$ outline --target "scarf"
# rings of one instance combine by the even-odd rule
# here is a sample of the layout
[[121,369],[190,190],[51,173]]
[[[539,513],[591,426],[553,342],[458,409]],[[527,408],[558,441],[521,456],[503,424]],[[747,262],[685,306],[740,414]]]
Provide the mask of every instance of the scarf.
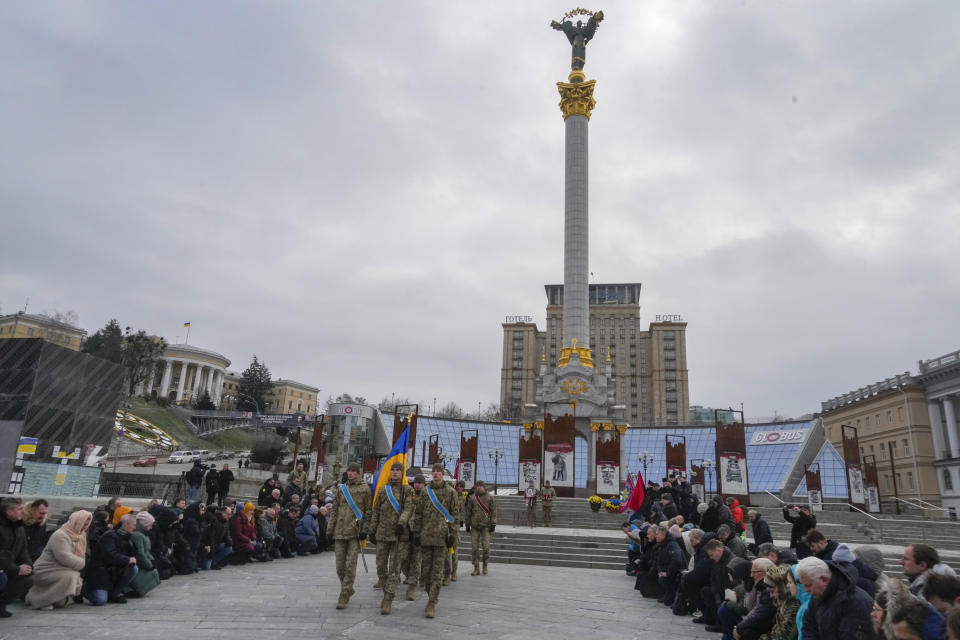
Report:
[[81,557],[85,556],[87,541],[86,529],[92,521],[93,517],[91,512],[83,510],[73,512],[69,517],[68,520],[61,528],[68,536],[72,542],[75,554]]

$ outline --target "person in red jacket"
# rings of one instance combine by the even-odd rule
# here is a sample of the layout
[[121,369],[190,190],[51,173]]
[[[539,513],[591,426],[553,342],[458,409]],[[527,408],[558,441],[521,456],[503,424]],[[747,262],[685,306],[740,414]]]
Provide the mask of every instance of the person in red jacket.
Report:
[[233,552],[230,557],[232,562],[239,564],[246,564],[254,556],[256,543],[256,528],[253,520],[255,507],[251,502],[246,502],[242,511],[237,513],[231,521],[231,536],[233,540]]
[[736,535],[739,535],[745,531],[745,525],[743,524],[744,514],[739,502],[736,498],[728,497],[726,502],[731,512],[734,522],[736,525]]

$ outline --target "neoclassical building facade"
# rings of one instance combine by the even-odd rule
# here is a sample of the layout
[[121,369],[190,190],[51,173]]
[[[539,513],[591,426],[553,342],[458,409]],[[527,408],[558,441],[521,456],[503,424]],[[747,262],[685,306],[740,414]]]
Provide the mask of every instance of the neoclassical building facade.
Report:
[[215,405],[219,405],[227,369],[232,361],[221,354],[186,344],[172,344],[167,347],[156,367],[149,376],[146,382],[138,386],[137,393],[141,395],[164,397],[171,402],[182,404],[192,403],[206,391]]

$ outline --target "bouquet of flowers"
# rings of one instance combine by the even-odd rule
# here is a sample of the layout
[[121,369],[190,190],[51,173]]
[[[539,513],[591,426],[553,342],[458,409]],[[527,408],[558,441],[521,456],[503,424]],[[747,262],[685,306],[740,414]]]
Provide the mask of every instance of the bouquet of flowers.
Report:
[[603,506],[608,512],[613,513],[620,513],[620,508],[621,500],[616,498],[604,500]]
[[604,501],[603,499],[596,495],[588,497],[588,503],[594,512],[598,512],[602,506]]

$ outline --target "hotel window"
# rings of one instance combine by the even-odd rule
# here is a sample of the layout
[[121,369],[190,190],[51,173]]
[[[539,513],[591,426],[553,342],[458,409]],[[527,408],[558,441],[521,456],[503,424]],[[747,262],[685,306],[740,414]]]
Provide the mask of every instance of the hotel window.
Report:
[[914,482],[913,472],[909,471],[907,472],[908,488],[910,489],[915,489]]
[[888,493],[891,489],[890,484],[890,476],[888,475],[884,475],[885,489]]
[[909,440],[907,439],[903,439],[902,441],[904,453],[904,456],[910,456],[911,454]]
[[944,491],[953,491],[953,486],[952,477],[949,469],[943,469],[942,475],[943,483],[943,487]]
[[902,490],[902,483],[901,474],[897,472],[895,482],[896,482],[896,486],[898,491]]
[[899,455],[896,441],[891,441],[892,450],[891,455],[894,458],[900,457]]
[[888,424],[893,424],[894,420],[893,419],[893,412],[891,411],[887,411],[887,420]]
[[864,418],[865,422],[865,427],[869,428],[871,425],[871,421],[869,416],[868,416]]

